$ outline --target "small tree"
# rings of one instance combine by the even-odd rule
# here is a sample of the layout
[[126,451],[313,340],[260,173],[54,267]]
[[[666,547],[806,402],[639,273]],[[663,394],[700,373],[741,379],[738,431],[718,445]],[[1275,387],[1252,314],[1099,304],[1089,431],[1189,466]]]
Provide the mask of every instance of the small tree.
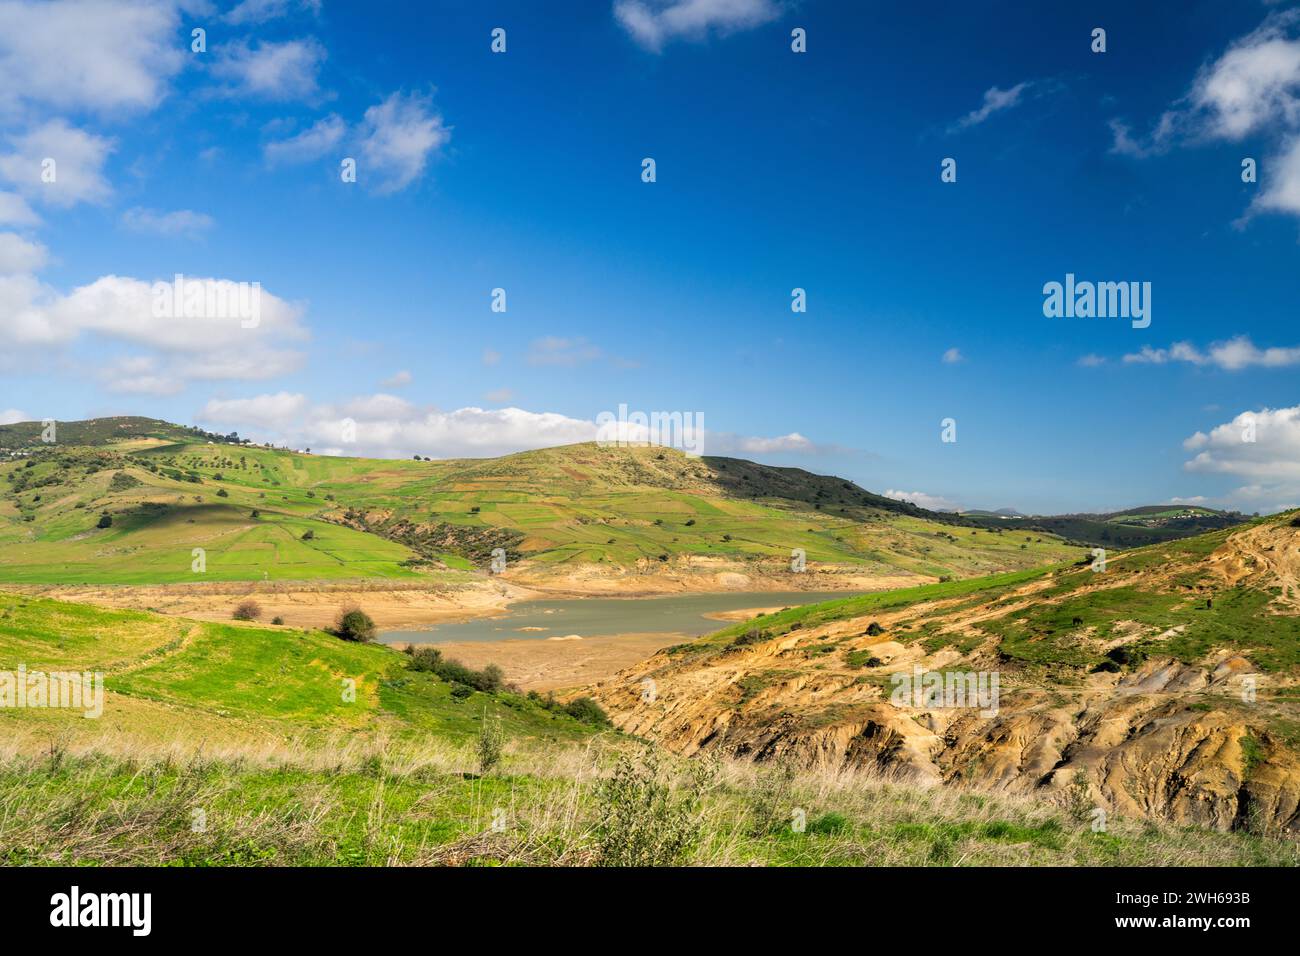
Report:
[[374,640],[376,632],[375,624],[370,616],[356,606],[340,610],[336,623],[334,632],[338,637],[351,641],[366,642]]
[[501,760],[504,742],[504,732],[499,718],[488,716],[485,709],[477,747],[479,760],[479,769],[480,775],[487,775]]
[[246,621],[257,621],[261,616],[262,610],[258,604],[250,599],[242,602],[237,606],[232,614],[233,620]]
[[301,536],[301,540],[306,541],[315,539],[314,530],[306,530]]
[[100,517],[97,523],[97,528],[104,529],[111,527],[112,523],[112,518],[109,514],[105,513],[100,516]]

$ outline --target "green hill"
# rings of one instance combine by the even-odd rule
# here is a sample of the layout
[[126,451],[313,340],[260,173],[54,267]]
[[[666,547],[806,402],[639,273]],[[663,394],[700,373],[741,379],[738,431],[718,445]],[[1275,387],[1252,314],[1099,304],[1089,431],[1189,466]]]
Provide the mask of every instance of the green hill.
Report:
[[206,580],[414,579],[432,573],[449,579],[486,568],[493,548],[505,548],[512,566],[524,560],[538,573],[563,574],[575,566],[655,567],[699,559],[725,566],[785,566],[795,548],[804,549],[809,563],[850,567],[868,575],[960,576],[1029,567],[1078,553],[1050,532],[1012,535],[870,493],[842,479],[726,458],[693,458],[673,450],[652,447],[604,448],[587,443],[479,460],[403,461],[319,456],[197,437],[186,429],[147,419],[106,419],[59,425],[59,444],[30,443],[34,425],[10,426],[25,443],[15,457],[0,462],[0,580],[30,583],[164,583],[193,581],[200,548]]

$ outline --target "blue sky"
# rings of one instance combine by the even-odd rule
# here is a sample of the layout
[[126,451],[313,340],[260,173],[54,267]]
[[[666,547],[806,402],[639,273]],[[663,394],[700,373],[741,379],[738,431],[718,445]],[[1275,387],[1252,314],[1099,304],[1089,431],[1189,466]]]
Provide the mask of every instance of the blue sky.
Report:
[[[768,0],[627,0],[576,3],[102,2],[0,3],[0,416],[7,420],[139,413],[340,454],[483,455],[591,438],[600,412],[629,408],[703,415],[706,454],[730,454],[836,474],[929,505],[1067,512],[1180,500],[1265,512],[1300,502],[1300,335],[1295,321],[1300,269],[1300,13],[1285,3],[941,4],[876,5]],[[1151,283],[1151,326],[1135,329],[1127,318],[1045,318],[1042,286],[1069,273],[1083,280]],[[198,281],[261,283],[259,324],[153,315],[153,283],[179,273]],[[807,312],[791,312],[791,289],[806,289]],[[956,419],[956,442],[941,442],[942,419]],[[941,182],[943,159],[956,159],[956,182]],[[807,53],[791,51],[794,29],[806,30]],[[356,159],[356,183],[339,176],[345,158]],[[642,182],[643,158],[655,159],[656,182]],[[1257,161],[1257,182],[1241,180],[1246,157]],[[494,288],[505,289],[506,312],[491,311]],[[490,50],[496,27],[506,30],[505,53]],[[206,50],[191,50],[194,29],[205,30]]]

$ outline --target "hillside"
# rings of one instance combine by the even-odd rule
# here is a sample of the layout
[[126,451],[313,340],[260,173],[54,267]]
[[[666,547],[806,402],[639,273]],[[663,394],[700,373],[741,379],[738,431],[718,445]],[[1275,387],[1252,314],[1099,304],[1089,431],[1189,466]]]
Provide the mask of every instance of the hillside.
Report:
[[[969,783],[1003,792],[1077,798],[1110,812],[1263,832],[1296,831],[1300,818],[1300,518],[1293,514],[1111,556],[1103,572],[1082,563],[849,598],[768,615],[661,653],[600,686],[595,693],[623,730],[652,737],[685,754],[716,752],[750,759],[874,768],[924,782]],[[938,706],[925,697],[892,698],[904,675],[939,674],[944,684],[998,674],[1001,700],[996,707]]]
[[982,526],[998,527],[1015,532],[1038,532],[1054,534],[1072,542],[1115,549],[1140,547],[1164,541],[1170,541],[1214,530],[1240,525],[1250,519],[1246,515],[1194,506],[1176,505],[1155,505],[1138,507],[1110,513],[1027,516],[1002,512],[964,512],[963,516]]
[[[0,674],[18,668],[104,672],[107,688],[101,717],[87,720],[77,709],[0,707],[0,863],[7,865],[649,865],[675,863],[750,865],[1099,865],[1286,864],[1292,852],[1277,840],[1116,819],[1105,834],[1049,802],[1010,795],[988,797],[909,787],[869,773],[791,773],[735,761],[679,761],[571,716],[551,701],[501,690],[476,691],[455,677],[410,669],[408,658],[386,648],[348,643],[322,632],[243,624],[215,624],[0,594]],[[484,764],[484,739],[498,741],[500,761]],[[799,807],[807,826],[793,828],[790,807]],[[348,679],[355,681],[355,700],[345,694]]]
[[[869,588],[874,579],[919,581],[1029,567],[1078,554],[1054,535],[979,528],[865,491],[841,479],[735,459],[690,457],[667,448],[576,445],[479,460],[403,461],[327,457],[189,437],[187,430],[143,418],[59,424],[59,444],[26,444],[17,457],[0,463],[0,581],[72,584],[155,584],[231,581],[295,581],[357,579],[463,582],[471,572],[483,573],[495,548],[507,553],[506,581],[579,588],[737,587],[780,578],[798,587]],[[811,574],[789,574],[792,550],[804,549]],[[33,425],[9,427],[29,438]],[[206,570],[193,571],[198,548]],[[64,444],[80,435],[89,445]]]

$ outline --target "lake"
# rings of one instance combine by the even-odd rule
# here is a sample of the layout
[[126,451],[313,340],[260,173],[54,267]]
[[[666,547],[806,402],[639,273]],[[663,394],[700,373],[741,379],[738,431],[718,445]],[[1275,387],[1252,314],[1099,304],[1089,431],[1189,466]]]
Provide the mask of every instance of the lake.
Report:
[[526,601],[514,605],[502,616],[439,624],[422,630],[389,631],[379,635],[382,643],[486,642],[510,639],[540,639],[576,635],[584,638],[636,633],[680,633],[694,637],[728,626],[726,622],[706,618],[705,614],[751,608],[796,606],[851,596],[855,592],[735,592],[673,595],[641,598],[589,598]]

